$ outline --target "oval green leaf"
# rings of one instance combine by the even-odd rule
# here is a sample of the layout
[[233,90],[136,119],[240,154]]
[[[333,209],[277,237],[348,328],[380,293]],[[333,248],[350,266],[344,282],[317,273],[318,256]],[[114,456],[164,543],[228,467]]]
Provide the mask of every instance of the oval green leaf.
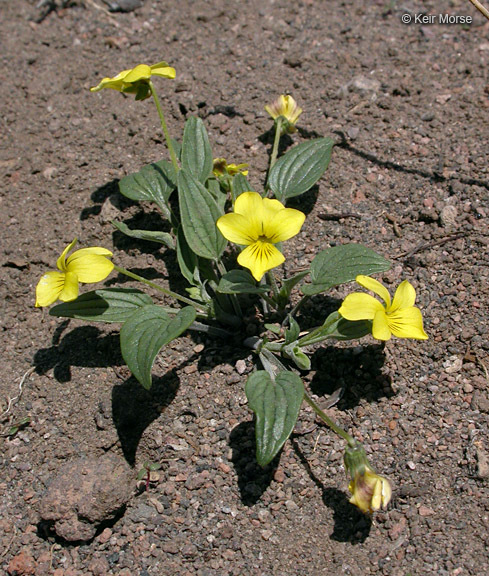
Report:
[[310,269],[311,277],[311,284],[301,286],[302,292],[306,295],[313,295],[330,289],[335,286],[355,280],[357,275],[367,275],[388,270],[390,266],[390,262],[369,248],[358,244],[347,244],[327,249],[318,253],[311,263]]
[[121,352],[126,363],[135,377],[145,389],[151,389],[151,370],[155,359],[161,348],[184,332],[195,320],[196,312],[194,308],[190,306],[182,309],[173,317],[169,316],[161,307],[154,305],[149,305],[143,307],[132,315],[122,326],[120,334]]
[[164,213],[166,218],[170,219],[170,211],[168,207],[168,200],[176,185],[176,179],[174,167],[171,163],[165,160],[147,165],[142,168],[138,172],[130,174],[121,179],[119,183],[119,191],[125,196],[135,201],[146,201],[155,202]]
[[209,259],[217,259],[222,253],[226,245],[226,240],[219,231],[216,225],[216,221],[223,214],[209,191],[190,173],[183,169],[178,173],[179,202],[182,227],[187,242],[192,251],[199,256]]
[[160,243],[170,248],[175,249],[175,241],[171,234],[160,231],[138,230],[130,229],[124,222],[111,221],[112,225],[124,234],[130,237],[147,241]]
[[204,123],[199,117],[190,117],[185,123],[181,154],[182,167],[196,178],[199,182],[204,183],[212,172],[213,162],[212,152]]
[[233,270],[223,275],[217,288],[217,291],[224,294],[238,294],[242,293],[255,294],[263,294],[270,291],[270,286],[263,284],[258,284],[252,276],[246,270]]
[[144,293],[136,289],[112,288],[110,289],[102,289],[88,292],[81,295],[75,300],[57,305],[50,309],[49,314],[53,316],[62,317],[75,318],[89,321],[113,323],[114,322],[124,322],[133,314],[135,310],[147,305],[151,305],[152,301],[151,297]]
[[263,370],[252,373],[248,378],[245,387],[245,392],[251,409],[256,414],[255,432],[256,436],[257,458],[259,466],[265,466],[272,461],[292,432],[295,425],[304,395],[304,387],[301,379],[297,374],[287,371],[279,372],[273,381],[268,372]]
[[299,339],[298,344],[301,347],[309,346],[328,339],[332,339],[340,341],[344,341],[362,338],[372,332],[372,322],[368,320],[353,321],[345,320],[336,310],[327,317],[323,325],[310,332]]
[[321,177],[328,167],[334,143],[331,138],[320,138],[297,145],[279,158],[270,171],[268,184],[278,200],[283,202],[287,199],[307,192]]

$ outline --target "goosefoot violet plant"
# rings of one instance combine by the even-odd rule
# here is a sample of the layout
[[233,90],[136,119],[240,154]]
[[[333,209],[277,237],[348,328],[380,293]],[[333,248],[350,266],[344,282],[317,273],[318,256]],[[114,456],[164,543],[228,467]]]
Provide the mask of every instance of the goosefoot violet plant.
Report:
[[[277,272],[285,260],[281,245],[298,234],[305,221],[305,214],[286,203],[313,188],[329,166],[333,145],[331,138],[318,138],[296,144],[279,157],[280,137],[294,133],[301,110],[291,95],[283,95],[264,108],[273,119],[275,132],[268,174],[262,191],[254,191],[246,179],[248,164],[228,164],[224,158],[214,159],[203,120],[193,116],[186,120],[181,141],[171,139],[152,78],[175,79],[175,70],[164,61],[151,66],[142,64],[101,81],[92,91],[112,89],[142,100],[153,97],[170,156],[120,179],[119,192],[132,200],[156,204],[172,231],[130,229],[124,222],[112,222],[116,229],[130,237],[156,242],[175,252],[180,271],[189,286],[183,296],[114,264],[110,250],[92,246],[72,252],[76,239],[65,248],[57,262],[58,271],[45,272],[37,286],[36,306],[49,306],[58,300],[63,301],[49,310],[52,316],[121,324],[120,339],[122,355],[133,375],[148,390],[151,386],[151,370],[156,357],[164,346],[188,330],[198,330],[214,337],[233,338],[243,329],[242,344],[254,351],[260,368],[250,374],[244,386],[250,409],[255,413],[256,455],[259,464],[264,467],[275,458],[294,429],[303,402],[309,405],[323,422],[346,442],[344,461],[350,480],[351,502],[367,513],[386,506],[392,494],[388,480],[375,473],[361,444],[332,421],[306,391],[300,373],[311,369],[310,347],[323,342],[356,340],[369,334],[381,341],[397,338],[427,339],[420,310],[415,307],[415,290],[406,279],[400,284],[392,300],[385,286],[369,276],[389,269],[390,263],[368,247],[350,243],[324,249],[315,256],[306,270],[287,278]],[[317,328],[302,332],[296,313],[308,298],[353,281],[382,298],[383,303],[367,293],[356,292],[347,296],[338,311],[329,314]],[[142,290],[123,288],[100,288],[79,295],[79,283],[96,283],[106,278],[113,270],[175,299],[173,308],[157,304]],[[260,304],[265,322],[260,336],[246,338],[242,307]],[[228,271],[223,260],[233,262],[237,246],[237,266]],[[295,305],[290,302],[294,291]]]

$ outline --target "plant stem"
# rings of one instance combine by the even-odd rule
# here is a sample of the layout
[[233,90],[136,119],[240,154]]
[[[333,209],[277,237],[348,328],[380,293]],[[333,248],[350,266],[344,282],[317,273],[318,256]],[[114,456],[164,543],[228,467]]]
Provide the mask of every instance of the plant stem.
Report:
[[269,174],[275,163],[277,159],[279,149],[279,145],[282,129],[282,118],[281,116],[277,118],[275,125],[275,134],[270,163],[269,170],[268,174]]
[[136,274],[114,264],[114,270],[133,279],[137,280],[157,290],[182,302],[192,306],[198,311],[202,313],[206,313],[207,312],[204,306],[190,299],[180,295],[170,290],[166,289],[159,285]]
[[345,431],[334,423],[320,408],[309,396],[305,391],[304,394],[304,400],[311,406],[318,416],[322,419],[325,424],[329,427],[337,434],[347,442],[350,447],[355,447],[356,443],[355,439],[352,437]]
[[[234,311],[238,318],[242,318],[243,316],[239,301],[236,294],[232,294],[228,296],[230,296],[230,300],[233,307]],[[224,276],[227,272],[226,268],[224,264],[221,260],[216,260],[216,265],[221,276]]]
[[149,85],[152,96],[156,106],[167,145],[170,154],[171,160],[177,174],[180,169],[178,162],[171,140],[170,136],[164,116],[163,111],[161,107],[160,102],[153,84],[149,79]]
[[276,279],[272,271],[268,271],[266,274],[267,279],[272,288],[273,296],[277,303],[278,303],[279,291],[277,284]]

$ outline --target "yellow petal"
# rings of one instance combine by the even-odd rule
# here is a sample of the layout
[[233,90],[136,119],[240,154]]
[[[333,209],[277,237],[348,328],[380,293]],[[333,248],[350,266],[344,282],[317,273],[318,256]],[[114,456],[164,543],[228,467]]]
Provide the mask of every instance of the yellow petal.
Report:
[[414,287],[405,279],[398,287],[396,291],[393,299],[392,304],[388,310],[388,313],[392,313],[401,308],[409,308],[414,306],[416,297],[416,293]]
[[50,271],[42,276],[36,288],[36,307],[44,307],[50,305],[56,301],[63,290],[65,281],[65,273],[56,271]]
[[[114,266],[112,262],[105,257],[111,255],[109,251],[102,248],[88,248],[74,252],[67,260],[66,267],[68,271],[76,274],[79,282],[86,283],[93,283],[98,282],[106,278],[111,272]],[[93,252],[96,250],[102,252]]]
[[128,84],[137,82],[143,80],[149,80],[152,72],[150,66],[144,64],[140,64],[128,72],[123,79],[124,83]]
[[121,72],[116,76],[112,78],[107,77],[102,79],[100,83],[96,86],[89,89],[93,92],[99,91],[105,88],[109,88],[117,90],[122,91],[124,77],[132,70],[130,69]]
[[363,275],[358,275],[355,279],[356,282],[365,288],[372,291],[383,299],[387,307],[390,306],[391,300],[390,295],[388,291],[381,283],[374,279],[370,277]]
[[283,263],[285,259],[283,255],[273,244],[267,242],[257,241],[242,251],[238,257],[238,263],[242,266],[249,269],[256,280],[260,281],[265,273]]
[[264,205],[262,197],[257,192],[244,192],[236,198],[234,209],[234,213],[243,215],[248,220],[248,232],[249,236],[256,240],[263,234]]
[[264,224],[265,235],[271,242],[276,243],[287,240],[298,234],[305,220],[305,214],[297,210],[289,208],[285,208],[276,212],[272,219]]
[[373,319],[372,328],[372,334],[375,339],[383,341],[386,341],[390,339],[392,335],[388,318],[384,308],[382,306],[382,310],[377,311]]
[[254,236],[250,233],[250,223],[248,219],[241,214],[233,213],[229,213],[219,218],[216,223],[217,226],[222,235],[228,240],[239,245],[250,245],[258,239],[258,235]]
[[172,79],[174,79],[176,75],[175,69],[171,67],[165,62],[161,62],[150,66],[151,71],[151,75]]
[[424,340],[429,339],[423,328],[423,320],[421,312],[418,308],[414,307],[403,308],[387,315],[387,321],[390,329],[395,336],[402,338],[408,338]]
[[373,320],[377,312],[381,312],[385,314],[385,309],[381,303],[371,295],[357,292],[348,295],[344,300],[339,310],[338,311],[341,316],[348,320],[354,321],[361,320]]
[[66,255],[67,255],[69,251],[71,251],[76,244],[77,243],[77,239],[75,238],[63,251],[60,257],[58,258],[57,263],[57,268],[62,271],[66,271]]
[[69,271],[65,274],[65,280],[64,284],[63,289],[59,296],[59,299],[64,302],[75,300],[78,296],[79,291],[78,280],[76,273]]

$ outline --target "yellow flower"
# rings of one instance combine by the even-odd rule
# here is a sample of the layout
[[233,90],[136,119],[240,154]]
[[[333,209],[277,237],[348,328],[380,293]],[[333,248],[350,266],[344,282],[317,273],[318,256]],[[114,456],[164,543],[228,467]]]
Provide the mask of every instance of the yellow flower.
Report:
[[346,447],[344,458],[345,467],[351,478],[348,488],[352,495],[349,501],[364,512],[372,512],[381,508],[386,508],[391,499],[392,491],[389,481],[385,478],[375,473],[369,464],[363,446],[355,440],[353,444]]
[[84,248],[76,251],[66,258],[68,252],[78,243],[76,237],[65,249],[57,261],[57,266],[60,271],[49,271],[42,276],[36,288],[36,307],[42,307],[50,305],[59,299],[65,302],[75,300],[79,291],[78,283],[93,283],[98,282],[106,278],[114,268],[114,264],[108,259],[112,254],[109,250],[99,247]]
[[285,259],[281,252],[274,245],[289,239],[298,234],[305,220],[305,215],[298,210],[287,208],[278,200],[263,198],[256,192],[244,192],[237,197],[234,207],[234,213],[227,214],[219,218],[217,222],[217,227],[226,239],[237,244],[247,246],[240,254],[237,262],[242,266],[249,269],[256,280],[260,281],[265,272],[282,264]]
[[141,64],[131,69],[125,70],[121,72],[116,76],[112,78],[105,78],[95,87],[89,89],[94,92],[107,88],[113,89],[120,92],[136,94],[136,100],[142,100],[150,97],[149,81],[152,76],[157,76],[165,78],[174,79],[176,75],[175,69],[171,67],[165,62],[161,62],[151,66]]
[[364,512],[372,512],[382,508],[386,508],[391,498],[392,492],[390,484],[387,479],[377,474],[367,465],[364,470],[363,474],[358,474],[353,478],[349,484],[349,490],[352,494],[349,502],[355,505]]
[[302,111],[302,110],[297,104],[293,97],[289,95],[281,95],[270,105],[265,106],[265,110],[269,113],[271,117],[275,120],[280,117],[284,120],[283,131],[285,133],[292,133],[296,131],[295,125]]
[[367,276],[360,275],[355,278],[357,283],[381,297],[384,301],[384,305],[371,295],[360,293],[354,293],[347,296],[338,311],[345,319],[353,321],[362,320],[373,320],[372,331],[373,337],[379,340],[389,340],[392,335],[402,338],[408,338],[424,340],[428,338],[423,328],[423,318],[420,310],[414,306],[416,295],[414,287],[406,280],[399,285],[392,301],[388,291],[381,283]]
[[228,164],[224,158],[217,158],[213,160],[213,173],[216,178],[227,175],[233,176],[239,173],[243,174],[245,177],[248,173],[248,169],[247,171],[248,164],[244,163],[236,165],[237,164]]

